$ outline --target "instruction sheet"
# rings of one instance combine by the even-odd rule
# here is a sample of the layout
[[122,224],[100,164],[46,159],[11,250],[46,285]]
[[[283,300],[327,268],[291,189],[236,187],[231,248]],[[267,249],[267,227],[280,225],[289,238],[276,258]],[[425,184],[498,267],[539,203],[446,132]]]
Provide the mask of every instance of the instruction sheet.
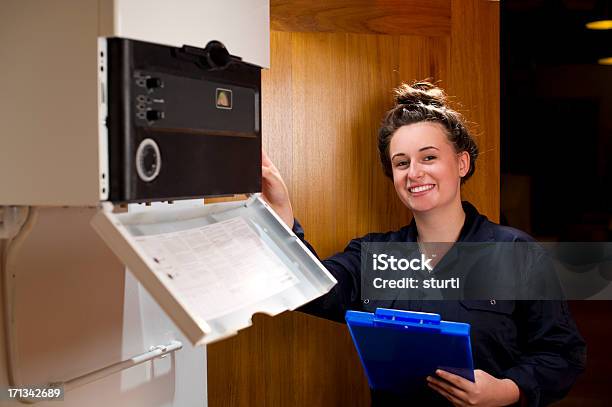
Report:
[[141,236],[135,238],[157,265],[155,272],[166,274],[181,297],[199,317],[209,320],[265,299],[298,283],[298,279],[293,274],[242,217],[238,217],[201,227],[175,232]]

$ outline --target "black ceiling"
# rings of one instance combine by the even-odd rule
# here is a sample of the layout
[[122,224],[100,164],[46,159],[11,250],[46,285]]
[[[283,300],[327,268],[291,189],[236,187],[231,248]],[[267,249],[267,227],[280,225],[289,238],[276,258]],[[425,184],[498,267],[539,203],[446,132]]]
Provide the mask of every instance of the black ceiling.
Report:
[[533,65],[596,64],[599,58],[612,57],[612,30],[590,30],[585,27],[586,23],[596,18],[612,8],[612,0],[501,0],[501,19],[502,29],[501,40],[502,58],[506,64],[516,67]]

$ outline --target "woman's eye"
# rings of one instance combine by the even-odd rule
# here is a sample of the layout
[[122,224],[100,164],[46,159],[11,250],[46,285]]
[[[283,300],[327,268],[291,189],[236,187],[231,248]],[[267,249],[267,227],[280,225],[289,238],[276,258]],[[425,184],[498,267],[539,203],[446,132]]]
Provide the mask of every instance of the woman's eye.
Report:
[[409,162],[404,160],[405,161],[397,161],[395,165],[397,167],[404,167],[409,165]]
[[429,161],[433,160],[437,158],[436,156],[426,156],[425,158],[424,156],[424,161]]

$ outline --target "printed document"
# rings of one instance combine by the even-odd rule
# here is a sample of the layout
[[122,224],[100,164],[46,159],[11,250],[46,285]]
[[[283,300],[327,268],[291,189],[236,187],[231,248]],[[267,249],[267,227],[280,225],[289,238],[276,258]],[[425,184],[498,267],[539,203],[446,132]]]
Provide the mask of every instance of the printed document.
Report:
[[298,280],[291,271],[265,243],[243,218],[239,217],[197,228],[174,232],[136,237],[136,239],[156,264],[155,271],[167,276],[176,291],[196,315],[205,320],[209,320],[265,299],[296,284]]

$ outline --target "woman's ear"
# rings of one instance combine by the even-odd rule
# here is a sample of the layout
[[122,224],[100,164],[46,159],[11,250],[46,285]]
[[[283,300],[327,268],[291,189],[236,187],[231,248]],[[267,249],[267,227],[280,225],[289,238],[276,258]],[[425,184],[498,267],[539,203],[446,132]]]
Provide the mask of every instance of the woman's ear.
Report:
[[470,157],[468,152],[467,151],[463,151],[458,154],[458,158],[459,174],[462,179],[468,172],[470,167]]

